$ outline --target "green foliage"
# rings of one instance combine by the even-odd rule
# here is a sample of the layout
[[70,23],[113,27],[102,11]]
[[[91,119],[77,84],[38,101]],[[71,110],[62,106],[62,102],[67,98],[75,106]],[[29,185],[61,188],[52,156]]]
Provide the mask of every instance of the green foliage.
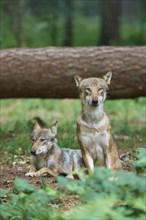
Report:
[[146,190],[145,181],[144,177],[139,177],[134,173],[130,173],[122,171],[115,173],[106,169],[100,169],[95,170],[94,174],[86,178],[84,182],[77,181],[69,182],[59,177],[59,182],[70,190],[80,194],[83,204],[82,206],[75,208],[66,214],[66,220],[70,215],[74,219],[111,219],[115,220],[120,219],[130,219],[128,220],[136,219],[140,219],[144,220],[146,212],[146,208],[144,204],[146,194]]
[[1,210],[0,215],[1,219],[20,219],[31,220],[38,219],[42,220],[47,219],[59,219],[59,212],[50,208],[51,207],[53,207],[53,201],[58,197],[57,195],[57,191],[53,190],[53,189],[48,187],[44,189],[35,189],[32,185],[28,184],[26,180],[20,179],[16,179],[15,182],[15,188],[21,192],[18,195],[14,194],[7,194],[4,196],[8,196],[9,201],[5,204],[1,204]]
[[135,45],[145,45],[145,37],[146,27],[144,23],[145,18],[144,20],[143,18],[143,21],[135,21],[135,23],[133,24],[128,23],[130,24],[126,23],[128,22],[123,22],[120,29],[121,41],[122,45],[127,45],[132,46],[134,42]]
[[[100,32],[99,27],[100,27],[99,22],[99,18],[98,16],[90,17],[82,17],[78,15],[74,18],[74,28],[73,30],[74,34],[73,45],[74,47],[91,46],[96,46],[98,44],[98,40]],[[95,26],[95,22],[96,24],[96,29]]]
[[[1,37],[0,35],[1,48],[28,47],[32,47],[63,46],[64,39],[66,31],[65,29],[66,15],[68,10],[65,1],[60,1],[56,0],[50,1],[27,0],[23,1],[23,6],[21,9],[18,0],[4,0],[0,1],[1,11]],[[72,44],[74,47],[79,46],[96,46],[99,44],[101,20],[101,12],[102,0],[92,1],[77,1],[73,0],[73,6],[72,10],[73,18],[73,27],[72,25],[73,39]],[[141,6],[141,13],[140,11],[135,16],[135,9],[131,7],[131,13],[127,16],[123,6],[126,5],[121,2],[123,10],[121,14],[119,14],[121,22],[119,26],[120,32],[120,39],[116,42],[111,42],[112,45],[145,45],[145,33],[146,29],[145,24],[145,12],[142,6],[142,2],[139,1]],[[23,42],[19,42],[20,40],[18,36],[19,34],[23,36]],[[131,17],[132,22],[128,22]],[[132,2],[131,4],[136,5]],[[22,25],[22,29],[20,28]]]
[[142,148],[138,148],[137,150],[136,148],[137,157],[137,161],[134,161],[133,164],[136,169],[136,170],[138,174],[141,173],[145,173],[146,175],[146,149]]
[[[2,220],[9,219],[11,220],[16,219],[20,219],[31,220],[38,219],[42,220],[46,219],[57,220],[63,219],[62,220],[74,219],[79,220],[95,219],[114,220],[144,220],[146,212],[145,201],[146,192],[145,177],[141,176],[137,176],[136,173],[127,172],[123,171],[116,172],[103,168],[96,168],[94,173],[89,176],[84,177],[83,181],[76,180],[72,181],[67,180],[63,177],[57,177],[58,183],[61,187],[65,187],[69,192],[79,194],[82,202],[80,206],[75,207],[68,211],[60,211],[56,209],[56,201],[60,200],[63,192],[59,192],[55,189],[49,187],[43,183],[42,185],[42,189],[36,189],[24,180],[16,178],[15,181],[15,190],[19,190],[19,194],[10,194],[7,190],[2,192],[1,197],[7,197],[8,200],[7,203],[2,203],[0,216]],[[139,161],[145,152],[143,148],[142,150],[141,148],[138,160]]]

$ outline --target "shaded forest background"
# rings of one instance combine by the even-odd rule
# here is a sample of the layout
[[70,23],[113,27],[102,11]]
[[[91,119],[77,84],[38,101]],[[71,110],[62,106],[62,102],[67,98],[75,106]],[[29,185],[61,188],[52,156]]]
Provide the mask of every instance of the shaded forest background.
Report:
[[71,47],[83,46],[118,45],[126,45],[130,46],[137,45],[144,45],[145,41],[146,25],[145,27],[146,13],[146,0],[66,0],[1,0],[1,35],[0,39],[1,49],[7,48],[24,47],[36,47],[59,46],[73,46]]

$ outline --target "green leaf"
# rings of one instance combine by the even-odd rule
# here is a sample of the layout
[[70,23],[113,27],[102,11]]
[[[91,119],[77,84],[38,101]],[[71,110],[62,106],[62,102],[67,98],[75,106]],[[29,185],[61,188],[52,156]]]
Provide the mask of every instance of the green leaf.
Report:
[[8,189],[1,189],[0,192],[0,198],[2,198],[6,196],[7,196],[7,195],[10,190]]
[[26,193],[31,193],[35,191],[36,189],[25,180],[20,178],[16,178],[15,181],[15,187],[16,189]]

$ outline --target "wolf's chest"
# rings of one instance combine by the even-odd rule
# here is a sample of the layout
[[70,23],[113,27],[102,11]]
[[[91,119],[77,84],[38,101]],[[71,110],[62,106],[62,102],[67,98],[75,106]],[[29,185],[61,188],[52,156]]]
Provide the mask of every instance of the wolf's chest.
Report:
[[47,164],[45,160],[36,159],[38,160],[35,161],[36,167],[36,169],[39,170],[44,167],[47,167]]
[[55,170],[55,160],[54,156],[52,156],[48,158],[38,157],[39,158],[34,158],[34,163],[36,167],[37,171],[38,170],[44,167],[48,167],[53,170]]
[[48,159],[47,157],[47,166],[54,171],[57,171],[57,166],[56,168],[57,164],[57,160],[55,159],[55,155],[50,155]]
[[94,146],[95,145],[101,145],[99,146],[104,147],[108,146],[109,140],[109,132],[107,131],[100,132],[94,131],[90,131],[89,129],[88,133],[84,132],[82,132],[79,134],[80,138],[80,139],[82,142],[84,146],[89,147],[92,145]]
[[104,159],[104,155],[109,149],[109,141],[110,137],[108,131],[100,132],[100,133],[95,131],[91,131],[87,133],[81,133],[79,134],[79,138],[82,144],[82,148],[90,154],[88,155],[92,155],[92,158],[95,160],[99,159],[99,160],[103,161]]

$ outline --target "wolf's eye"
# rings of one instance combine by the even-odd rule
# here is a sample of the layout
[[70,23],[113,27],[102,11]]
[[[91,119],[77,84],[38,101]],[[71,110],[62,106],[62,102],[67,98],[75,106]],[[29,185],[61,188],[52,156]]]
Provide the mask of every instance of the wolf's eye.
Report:
[[31,138],[32,142],[34,142],[36,140],[33,138]]
[[103,88],[99,88],[98,91],[98,92],[102,92],[103,90]]
[[86,92],[91,92],[91,90],[88,86],[86,89]]
[[41,142],[45,141],[45,138],[41,138],[40,140]]
[[54,140],[53,136],[51,139],[50,137],[50,141],[53,142]]

